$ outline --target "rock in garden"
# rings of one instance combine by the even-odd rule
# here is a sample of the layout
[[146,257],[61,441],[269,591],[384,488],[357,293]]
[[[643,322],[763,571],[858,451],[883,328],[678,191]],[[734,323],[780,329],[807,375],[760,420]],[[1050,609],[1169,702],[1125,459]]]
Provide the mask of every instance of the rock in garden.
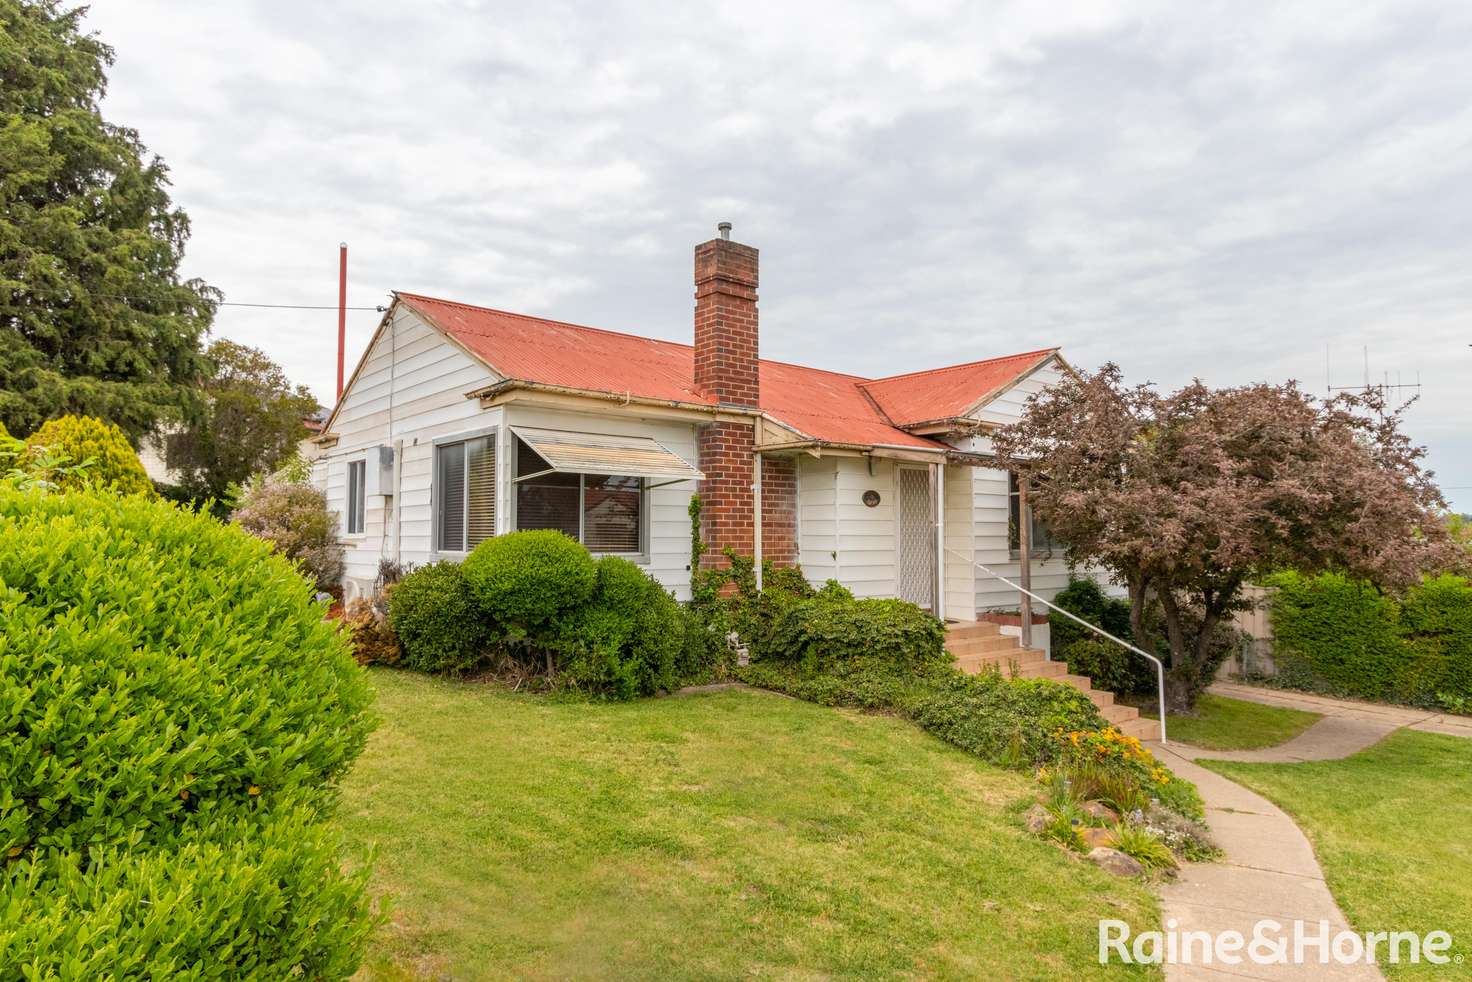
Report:
[[1078,830],[1078,834],[1087,849],[1095,849],[1101,847],[1110,847],[1114,845],[1117,839],[1113,831],[1105,828],[1085,827]]
[[1123,877],[1131,877],[1140,875],[1144,872],[1144,868],[1138,861],[1126,854],[1114,849],[1106,847],[1093,848],[1085,857],[1109,873]]
[[1024,815],[1023,819],[1026,829],[1033,834],[1041,834],[1050,820],[1051,816],[1047,809],[1041,803],[1034,803]]
[[1120,817],[1118,813],[1103,802],[1098,800],[1091,800],[1086,802],[1081,806],[1083,811],[1096,820],[1112,824],[1118,822]]

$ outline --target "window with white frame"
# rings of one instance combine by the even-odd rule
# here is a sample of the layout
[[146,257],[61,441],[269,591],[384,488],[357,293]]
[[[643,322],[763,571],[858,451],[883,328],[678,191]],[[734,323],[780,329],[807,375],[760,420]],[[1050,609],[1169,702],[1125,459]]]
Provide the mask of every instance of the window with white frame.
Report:
[[643,553],[645,481],[639,477],[558,472],[525,443],[517,439],[516,527],[520,530],[556,529],[579,541],[592,552],[634,554]]
[[346,533],[351,534],[363,534],[365,523],[366,497],[366,460],[356,460],[348,462],[347,484]]
[[437,550],[443,552],[467,552],[495,533],[496,485],[496,436],[491,434],[455,442],[440,443],[435,446],[434,475],[435,497],[435,542]]

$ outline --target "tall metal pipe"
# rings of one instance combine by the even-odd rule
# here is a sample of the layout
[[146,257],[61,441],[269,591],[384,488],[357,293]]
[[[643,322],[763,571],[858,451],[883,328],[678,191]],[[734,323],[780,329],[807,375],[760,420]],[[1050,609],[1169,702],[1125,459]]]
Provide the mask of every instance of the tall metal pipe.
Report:
[[344,387],[345,343],[347,263],[347,244],[341,241],[340,245],[338,315],[337,375],[336,398],[340,402]]

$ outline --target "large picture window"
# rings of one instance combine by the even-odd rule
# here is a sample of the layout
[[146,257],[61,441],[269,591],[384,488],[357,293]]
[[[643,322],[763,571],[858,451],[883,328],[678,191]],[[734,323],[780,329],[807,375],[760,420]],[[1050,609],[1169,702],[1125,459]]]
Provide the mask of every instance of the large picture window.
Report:
[[366,460],[357,460],[348,462],[347,476],[346,534],[362,534],[365,526],[366,496]]
[[435,538],[437,550],[443,552],[467,552],[495,533],[496,483],[496,443],[494,434],[457,442],[437,444],[435,448],[434,476],[436,500]]
[[521,530],[556,529],[581,542],[592,552],[633,554],[642,553],[644,480],[637,477],[557,472],[530,447],[517,440],[516,527]]
[[[1021,502],[1019,491],[1019,484],[1016,474],[1009,471],[1009,547],[1014,557],[1020,556]],[[1032,521],[1031,552],[1034,557],[1046,557],[1056,550],[1062,551],[1062,543],[1055,540],[1049,528],[1034,515]]]

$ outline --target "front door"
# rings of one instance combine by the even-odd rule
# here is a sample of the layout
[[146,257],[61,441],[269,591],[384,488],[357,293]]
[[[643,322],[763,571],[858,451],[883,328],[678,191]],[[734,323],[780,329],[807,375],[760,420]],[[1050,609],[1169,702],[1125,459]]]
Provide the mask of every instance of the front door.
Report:
[[934,503],[929,468],[900,466],[897,475],[898,536],[897,549],[897,596],[928,610],[933,610],[936,563]]

